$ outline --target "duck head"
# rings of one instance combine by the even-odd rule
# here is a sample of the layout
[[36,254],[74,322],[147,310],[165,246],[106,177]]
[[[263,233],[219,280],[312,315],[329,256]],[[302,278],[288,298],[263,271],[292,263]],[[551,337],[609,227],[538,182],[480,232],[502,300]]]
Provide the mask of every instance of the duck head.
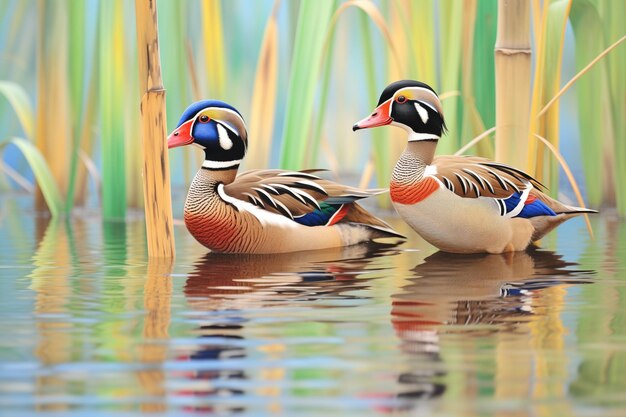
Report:
[[383,90],[377,106],[371,115],[354,124],[353,131],[380,126],[391,125],[401,127],[409,132],[409,141],[426,140],[438,140],[446,129],[441,102],[433,89],[425,83],[411,80],[402,80],[390,84]]
[[208,168],[223,169],[234,167],[238,165],[244,157],[247,149],[247,132],[243,118],[235,108],[226,103],[215,100],[204,100],[192,104],[184,111],[176,128],[168,137],[168,149],[192,144],[204,150],[205,154],[205,161],[203,165]]

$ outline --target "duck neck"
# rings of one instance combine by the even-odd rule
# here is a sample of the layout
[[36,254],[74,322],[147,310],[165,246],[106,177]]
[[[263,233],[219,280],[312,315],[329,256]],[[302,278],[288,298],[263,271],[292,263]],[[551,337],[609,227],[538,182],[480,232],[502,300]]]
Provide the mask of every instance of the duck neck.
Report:
[[407,146],[401,155],[395,167],[392,175],[392,179],[399,183],[415,182],[421,180],[424,174],[426,167],[432,163],[437,145],[437,140],[433,135],[433,139],[411,140],[410,136]]
[[232,168],[222,169],[207,168],[206,166],[206,160],[202,167],[198,171],[195,176],[190,187],[187,199],[201,198],[204,196],[216,194],[216,188],[218,184],[229,184],[234,181],[238,170],[238,165]]

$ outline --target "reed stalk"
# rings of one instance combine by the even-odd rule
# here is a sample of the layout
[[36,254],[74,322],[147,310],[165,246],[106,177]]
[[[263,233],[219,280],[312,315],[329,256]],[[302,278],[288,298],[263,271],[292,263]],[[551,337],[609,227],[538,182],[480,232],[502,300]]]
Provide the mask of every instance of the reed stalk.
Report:
[[220,0],[203,0],[201,4],[202,28],[202,32],[203,44],[207,46],[204,48],[205,66],[205,70],[207,74],[208,88],[209,95],[213,98],[223,99],[227,80],[226,74],[225,53],[223,35],[221,3]]
[[250,135],[253,139],[250,143],[250,152],[246,164],[247,168],[264,168],[268,166],[271,148],[278,88],[278,57],[279,49],[278,12],[281,0],[275,0],[271,14],[267,21],[257,64],[252,98],[251,115],[249,126]]
[[522,169],[526,168],[528,158],[530,94],[531,88],[530,12],[530,0],[500,0],[498,10],[497,36],[495,48],[495,79],[496,101],[496,136],[495,159],[499,162],[503,162]]
[[125,128],[124,123],[125,114],[124,107],[125,84],[124,27],[123,4],[121,0],[112,0],[99,2],[99,36],[100,46],[99,53],[100,81],[99,85],[101,136],[102,186],[102,204],[103,216],[105,220],[124,219],[127,207],[126,192],[127,185],[126,176]]
[[[497,0],[478,0],[476,7],[476,18],[474,28],[474,49],[472,65],[472,81],[476,106],[482,121],[485,126],[495,126],[495,84],[494,53],[493,48],[496,42],[497,24]],[[465,81],[462,87],[466,87]]]
[[333,1],[302,0],[299,13],[290,73],[280,161],[280,167],[287,169],[297,169],[302,168],[306,156],[307,142],[312,121],[312,113],[318,76],[324,43],[335,2]]
[[[439,36],[441,47],[441,87],[439,91],[444,92],[460,90],[460,81],[462,56],[461,52],[463,19],[463,3],[452,0],[444,0],[439,2],[439,16],[440,20],[439,31]],[[449,130],[446,139],[440,142],[437,149],[438,153],[448,154],[457,149],[461,143],[461,120],[460,97],[453,97],[442,102],[446,124]]]
[[[587,183],[587,194],[591,205],[595,207],[602,205],[614,206],[616,202],[616,187],[619,179],[615,177],[616,146],[624,150],[624,145],[616,145],[625,140],[615,136],[611,92],[613,86],[609,85],[607,62],[603,59],[586,72],[577,83],[578,105],[578,116],[582,151],[585,156],[582,161]],[[576,68],[580,69],[586,65],[604,49],[603,22],[595,5],[587,0],[577,0],[573,3],[570,17],[576,43]],[[623,120],[625,114],[615,116]],[[626,158],[617,156],[622,161]]]
[[[63,2],[47,2],[43,0],[39,0],[38,5],[40,31],[38,37],[37,46],[37,65],[38,95],[36,125],[36,145],[42,155],[45,155],[51,174],[59,188],[62,195],[67,195],[69,156],[68,146],[71,133],[69,121],[69,105],[67,71],[68,56],[67,51],[68,38],[67,27],[67,15]],[[46,210],[45,198],[39,190],[34,201],[38,210]]]
[[[565,31],[571,5],[571,0],[553,0],[545,3],[541,15],[541,24],[538,33],[536,52],[537,57],[534,73],[534,83],[531,109],[530,132],[548,138],[555,147],[559,148],[560,126],[560,115],[558,106],[556,106],[540,118],[536,117],[541,106],[553,96],[559,89]],[[538,180],[545,184],[555,193],[558,188],[558,166],[553,159],[549,157],[546,147],[543,143],[532,140],[529,142],[528,163],[528,168]]]
[[162,84],[159,49],[156,0],[135,0],[139,76],[141,100],[141,129],[143,141],[144,161],[144,194],[148,252],[149,258],[173,258],[175,254],[169,171],[169,161],[166,144],[165,91]]

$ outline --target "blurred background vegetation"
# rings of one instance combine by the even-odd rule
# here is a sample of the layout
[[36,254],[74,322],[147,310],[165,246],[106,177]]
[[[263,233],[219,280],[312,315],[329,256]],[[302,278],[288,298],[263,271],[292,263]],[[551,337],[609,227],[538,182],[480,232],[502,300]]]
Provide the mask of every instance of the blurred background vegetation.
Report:
[[[164,85],[167,91],[167,124],[171,132],[184,108],[195,99],[220,98],[240,109],[249,126],[250,150],[243,168],[278,167],[293,169],[312,167],[331,168],[341,181],[386,186],[394,164],[404,145],[402,132],[383,128],[353,135],[351,125],[373,109],[382,90],[390,81],[412,77],[431,84],[442,96],[449,132],[440,142],[439,153],[453,153],[496,124],[494,51],[499,3],[495,0],[265,0],[158,0],[160,46]],[[101,207],[105,219],[125,218],[128,208],[142,207],[138,76],[134,1],[0,0],[0,186],[4,190],[20,188],[33,193],[36,206],[59,216],[81,206]],[[590,207],[615,207],[626,216],[626,187],[619,186],[619,178],[626,178],[626,44],[619,44],[581,76],[560,100],[541,111],[569,80],[625,34],[626,2],[607,0],[528,0],[531,9],[532,85],[527,97],[509,97],[513,100],[529,100],[528,165],[524,167],[550,187],[551,193],[575,202],[566,182],[559,179],[558,163],[549,149],[534,138],[541,135],[566,158]],[[202,156],[194,149],[171,152],[172,182],[176,198],[182,198]],[[494,142],[488,137],[466,152],[494,157]]]

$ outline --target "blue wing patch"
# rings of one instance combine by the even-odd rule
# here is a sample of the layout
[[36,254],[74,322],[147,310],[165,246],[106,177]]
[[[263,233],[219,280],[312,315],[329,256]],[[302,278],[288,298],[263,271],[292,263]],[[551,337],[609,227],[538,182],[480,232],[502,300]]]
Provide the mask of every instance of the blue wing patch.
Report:
[[299,217],[295,217],[294,220],[298,223],[307,226],[319,226],[328,224],[328,223],[335,213],[339,211],[342,208],[343,204],[330,204],[323,202],[320,205],[320,210],[316,210]]
[[[524,204],[524,205],[520,213],[514,217],[529,218],[539,216],[556,216],[557,214],[549,207],[539,199],[536,199],[530,203]],[[519,203],[522,193],[518,192],[505,199],[501,200],[505,209],[503,215],[512,211],[516,208]]]

